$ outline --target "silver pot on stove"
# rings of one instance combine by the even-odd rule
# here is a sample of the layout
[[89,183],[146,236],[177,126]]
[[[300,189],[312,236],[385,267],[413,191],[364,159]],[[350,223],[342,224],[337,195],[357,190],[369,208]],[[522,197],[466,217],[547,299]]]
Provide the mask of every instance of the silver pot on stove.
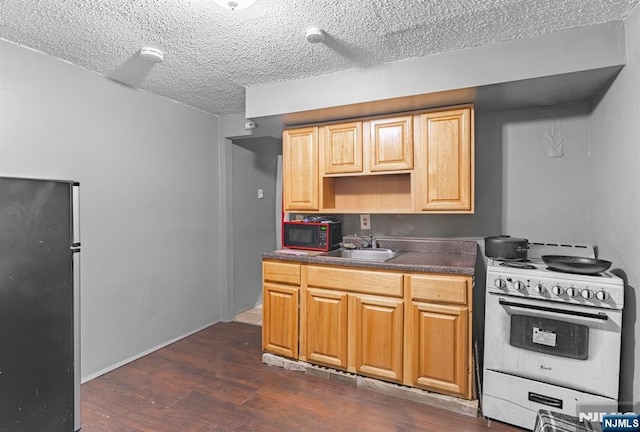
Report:
[[501,235],[497,236],[493,236],[485,237],[485,255],[491,258],[505,260],[521,261],[527,259],[528,245],[528,239],[513,237],[506,235]]

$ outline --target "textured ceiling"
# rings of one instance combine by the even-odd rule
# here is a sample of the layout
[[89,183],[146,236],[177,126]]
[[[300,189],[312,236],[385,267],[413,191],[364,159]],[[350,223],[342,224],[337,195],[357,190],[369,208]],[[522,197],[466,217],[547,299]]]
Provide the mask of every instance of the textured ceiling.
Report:
[[[0,0],[0,38],[34,49],[182,103],[218,115],[244,112],[244,88],[252,85],[288,80],[367,66],[542,34],[580,26],[624,19],[640,0],[283,0],[258,0],[248,9],[237,11],[223,9],[209,0]],[[164,62],[154,65],[138,57],[137,51],[144,46],[156,47],[164,51]],[[306,29],[315,26],[325,29],[325,43],[311,44],[305,40]]]

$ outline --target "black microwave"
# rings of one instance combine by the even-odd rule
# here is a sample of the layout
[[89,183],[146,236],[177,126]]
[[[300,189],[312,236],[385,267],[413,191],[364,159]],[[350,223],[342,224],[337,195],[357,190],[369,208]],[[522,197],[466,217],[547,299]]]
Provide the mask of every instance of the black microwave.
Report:
[[283,247],[297,249],[301,249],[319,251],[329,251],[340,247],[340,243],[342,239],[341,222],[329,222],[325,221],[321,222],[301,222],[283,222],[283,228],[282,232],[283,242]]

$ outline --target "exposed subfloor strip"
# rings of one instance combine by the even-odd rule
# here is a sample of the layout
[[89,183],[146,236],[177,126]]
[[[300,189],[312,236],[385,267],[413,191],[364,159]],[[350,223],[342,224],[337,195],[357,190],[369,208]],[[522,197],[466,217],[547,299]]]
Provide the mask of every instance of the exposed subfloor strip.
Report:
[[300,361],[290,359],[269,353],[263,353],[262,362],[270,366],[274,366],[311,375],[312,376],[335,381],[378,392],[449,410],[457,413],[475,417],[479,417],[479,405],[477,400],[468,400],[431,392],[424,390],[386,382],[372,378],[364,377],[356,374],[335,370],[327,367],[319,366]]

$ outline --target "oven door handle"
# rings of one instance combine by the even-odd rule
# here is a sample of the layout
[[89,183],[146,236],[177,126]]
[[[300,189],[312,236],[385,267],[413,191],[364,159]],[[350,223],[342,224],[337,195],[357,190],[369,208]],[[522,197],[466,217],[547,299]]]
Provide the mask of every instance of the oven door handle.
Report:
[[595,319],[606,321],[609,319],[607,314],[603,313],[593,313],[583,312],[571,310],[563,310],[549,307],[545,306],[525,304],[513,302],[500,298],[498,303],[503,306],[518,307],[518,308],[536,310],[549,312],[561,314]]

